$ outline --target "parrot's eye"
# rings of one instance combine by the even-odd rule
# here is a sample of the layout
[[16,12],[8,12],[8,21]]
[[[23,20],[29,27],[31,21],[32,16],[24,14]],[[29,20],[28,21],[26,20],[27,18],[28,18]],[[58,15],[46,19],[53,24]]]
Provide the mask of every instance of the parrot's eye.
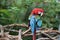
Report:
[[38,12],[38,14],[41,14],[41,12]]
[[41,16],[41,12],[38,12],[38,15]]
[[38,15],[41,16],[43,15],[43,12],[38,12]]

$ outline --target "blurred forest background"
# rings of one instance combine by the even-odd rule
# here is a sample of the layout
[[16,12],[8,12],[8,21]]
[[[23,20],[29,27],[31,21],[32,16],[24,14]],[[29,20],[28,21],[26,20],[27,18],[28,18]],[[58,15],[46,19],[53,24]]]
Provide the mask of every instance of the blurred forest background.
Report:
[[43,8],[44,10],[44,17],[43,15],[42,20],[43,22],[42,27],[47,28],[48,27],[49,28],[53,27],[54,29],[58,29],[59,23],[60,21],[59,17],[60,19],[60,0],[0,0],[0,24],[2,25],[6,25],[16,23],[20,23],[18,24],[24,23],[28,24],[28,20],[29,14],[30,14],[32,9],[36,7],[39,8]]

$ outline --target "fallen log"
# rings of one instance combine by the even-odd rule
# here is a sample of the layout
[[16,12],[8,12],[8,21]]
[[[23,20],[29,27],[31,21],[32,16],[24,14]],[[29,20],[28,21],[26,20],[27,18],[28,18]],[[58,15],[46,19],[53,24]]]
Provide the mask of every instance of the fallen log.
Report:
[[20,32],[19,31],[10,29],[5,28],[5,30],[16,32]]
[[46,33],[42,32],[40,32],[50,38],[52,40],[56,40],[52,38],[54,37],[52,37]]
[[36,40],[49,40],[49,38],[39,38]]
[[6,40],[8,38],[4,37],[6,38],[0,38],[0,40]]
[[24,35],[25,34],[31,30],[31,28],[29,28],[29,29],[21,33]]
[[14,27],[12,26],[24,27],[28,28],[28,24],[27,26],[24,22],[24,24],[13,24],[2,26],[5,27]]

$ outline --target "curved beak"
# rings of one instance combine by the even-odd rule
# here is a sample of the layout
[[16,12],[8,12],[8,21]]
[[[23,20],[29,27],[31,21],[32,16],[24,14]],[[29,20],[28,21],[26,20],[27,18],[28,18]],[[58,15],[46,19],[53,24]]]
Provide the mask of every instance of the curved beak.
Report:
[[41,17],[43,14],[44,13],[41,13]]

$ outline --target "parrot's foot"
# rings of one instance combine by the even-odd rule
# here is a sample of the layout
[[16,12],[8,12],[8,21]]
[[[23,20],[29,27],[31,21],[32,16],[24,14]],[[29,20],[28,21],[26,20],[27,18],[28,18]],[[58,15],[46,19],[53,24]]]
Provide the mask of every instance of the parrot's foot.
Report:
[[41,39],[37,39],[35,40],[39,40]]
[[40,32],[40,30],[36,30],[36,32]]

